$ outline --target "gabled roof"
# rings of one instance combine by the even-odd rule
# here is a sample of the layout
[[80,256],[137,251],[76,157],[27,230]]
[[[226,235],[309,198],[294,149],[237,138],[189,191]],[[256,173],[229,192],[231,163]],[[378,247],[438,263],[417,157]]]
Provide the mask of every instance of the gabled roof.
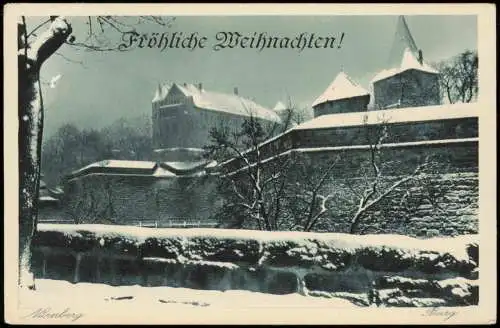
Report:
[[345,72],[340,72],[333,81],[323,93],[313,102],[312,107],[314,107],[322,103],[343,99],[369,95],[369,92],[362,87],[357,83],[350,78]]
[[[253,116],[275,122],[281,122],[279,115],[272,110],[260,105],[253,101],[235,94],[227,94],[209,91],[204,89],[200,89],[196,86],[192,84],[187,84],[183,85],[175,83],[170,87],[168,92],[172,92],[174,88],[178,90],[187,97],[192,97],[195,107],[206,109],[234,114],[244,116]],[[159,89],[156,93],[160,94]],[[165,98],[167,94],[162,97]]]
[[170,83],[166,83],[162,84],[159,84],[155,92],[154,98],[153,98],[152,102],[157,102],[162,100],[165,99],[165,98],[169,91],[172,86],[172,84]]
[[379,81],[412,69],[426,72],[434,74],[440,74],[437,70],[428,65],[424,62],[420,63],[413,52],[407,47],[402,57],[401,63],[399,67],[393,68],[387,70],[383,70],[380,72],[372,79],[372,83]]

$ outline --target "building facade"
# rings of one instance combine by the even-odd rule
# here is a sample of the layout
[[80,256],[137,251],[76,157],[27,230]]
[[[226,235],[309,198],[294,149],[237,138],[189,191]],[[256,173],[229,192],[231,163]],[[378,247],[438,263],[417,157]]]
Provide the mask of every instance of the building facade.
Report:
[[275,112],[239,95],[236,87],[233,94],[226,94],[214,92],[203,89],[202,85],[184,84],[175,84],[159,86],[152,104],[153,140],[153,147],[157,155],[163,160],[192,160],[200,157],[204,146],[208,145],[210,138],[210,130],[215,127],[226,126],[234,130],[238,130],[245,119],[251,116],[258,119],[264,124],[281,124],[280,116]]
[[64,206],[64,196],[63,191],[58,188],[50,189],[43,180],[40,180],[40,184],[38,206],[38,221],[41,222],[57,222],[57,223],[69,221],[65,215]]

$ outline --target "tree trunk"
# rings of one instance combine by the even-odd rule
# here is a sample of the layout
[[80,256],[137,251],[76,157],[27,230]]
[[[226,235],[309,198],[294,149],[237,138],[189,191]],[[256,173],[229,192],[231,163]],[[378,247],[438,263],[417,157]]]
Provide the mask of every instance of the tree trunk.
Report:
[[41,150],[43,127],[43,104],[39,76],[40,69],[43,62],[59,49],[71,32],[71,27],[63,17],[51,17],[52,21],[50,28],[39,36],[34,42],[28,43],[26,26],[24,19],[18,22],[18,109],[19,131],[19,244],[19,262],[18,283],[20,287],[35,288],[31,259],[31,241],[36,231],[39,191],[41,156]]
[[43,119],[42,101],[38,81],[38,69],[35,69],[35,64],[24,58],[19,58],[18,64],[19,74],[18,84],[19,118],[19,189],[20,194],[19,201],[19,278],[19,284],[24,287],[34,289],[34,281],[31,268],[31,241],[36,229],[39,192],[40,168],[41,142]]

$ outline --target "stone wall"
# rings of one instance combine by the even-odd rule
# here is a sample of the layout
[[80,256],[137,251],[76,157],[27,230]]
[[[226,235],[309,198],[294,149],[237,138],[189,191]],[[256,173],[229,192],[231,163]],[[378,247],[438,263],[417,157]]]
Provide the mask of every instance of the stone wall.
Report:
[[429,73],[418,70],[411,69],[374,83],[374,94],[375,108],[386,108],[392,105],[399,104],[398,108],[439,105],[441,102],[438,80],[438,74]]
[[[364,214],[357,234],[376,234],[393,233],[421,237],[437,235],[450,236],[474,233],[478,233],[478,209],[479,191],[478,168],[478,140],[467,140],[430,144],[398,144],[382,149],[376,156],[376,161],[382,175],[377,179],[379,191],[383,192],[396,182],[406,177],[411,176],[417,167],[426,163],[421,172],[412,179],[402,184]],[[320,191],[320,195],[333,195],[326,204],[328,209],[313,231],[330,232],[349,232],[351,221],[358,207],[360,196],[371,184],[374,175],[371,163],[371,153],[368,147],[348,147],[339,149],[327,148],[292,150],[281,158],[290,157],[293,164],[289,165],[285,169],[289,195],[282,202],[288,201],[283,206],[289,209],[295,217],[306,215],[300,198],[310,181],[317,181],[331,163],[336,162]],[[269,176],[264,174],[262,180]],[[251,224],[246,228],[254,228]]]
[[[364,216],[358,233],[394,233],[420,237],[439,235],[451,236],[478,232],[478,182],[477,141],[398,146],[381,150],[378,159],[383,176],[380,180],[381,190],[405,176],[409,175],[428,157],[430,168],[416,179],[403,184],[370,210]],[[217,187],[219,181],[216,176],[189,178],[176,177],[161,179],[151,176],[118,176],[94,174],[71,180],[66,187],[66,212],[68,217],[76,222],[89,222],[132,224],[159,222],[159,226],[176,219],[231,224],[232,220],[222,219],[219,210],[223,204],[224,198]],[[314,231],[348,232],[359,198],[353,191],[363,192],[366,185],[364,174],[372,175],[369,149],[353,147],[339,150],[331,149],[297,150],[288,154],[294,164],[286,168],[287,182],[292,187],[288,191],[299,195],[303,190],[293,188],[297,183],[305,183],[298,170],[308,167],[312,176],[321,175],[327,164],[339,157],[321,193],[334,195],[327,204],[328,211],[315,227]],[[303,215],[295,209],[293,200],[288,206],[299,215]]]
[[370,100],[370,95],[365,95],[367,96],[362,96],[350,98],[341,99],[333,101],[329,101],[324,103],[319,104],[314,107],[314,117],[317,117],[321,115],[333,114],[355,112],[363,112],[367,110],[367,107]]
[[137,225],[141,222],[158,222],[159,227],[173,220],[183,221],[187,220],[206,221],[213,211],[213,206],[218,203],[216,196],[213,192],[215,185],[213,180],[209,177],[182,177],[158,178],[153,176],[109,175],[94,174],[67,181],[65,207],[67,215],[76,222],[86,223],[109,223]]
[[358,236],[337,234],[267,232],[213,229],[156,229],[94,225],[46,225],[40,225],[34,240],[34,269],[37,277],[68,280],[74,282],[92,282],[116,285],[170,286],[200,289],[230,290],[239,289],[276,294],[298,293],[307,296],[338,297],[345,298],[360,306],[380,305],[393,306],[462,306],[479,304],[478,284],[479,260],[477,235],[419,240],[404,236],[387,235],[381,236]]
[[[368,211],[362,220],[358,233],[367,234],[393,233],[419,237],[432,236],[453,236],[474,233],[478,233],[478,173],[454,173],[449,174],[426,176],[428,185],[422,185],[418,180],[410,182],[399,188],[373,208]],[[334,202],[325,218],[318,223],[315,230],[321,231],[348,232],[357,204],[348,204],[344,202]],[[337,188],[336,193],[350,192],[343,184],[343,191],[338,191],[338,185],[332,184],[331,188]],[[404,198],[407,191],[409,196]]]

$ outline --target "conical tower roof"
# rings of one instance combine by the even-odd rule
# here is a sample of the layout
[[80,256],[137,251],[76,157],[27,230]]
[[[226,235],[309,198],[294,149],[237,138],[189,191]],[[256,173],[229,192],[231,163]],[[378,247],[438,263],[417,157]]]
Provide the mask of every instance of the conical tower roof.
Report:
[[412,52],[414,56],[418,58],[419,49],[410,31],[407,23],[405,17],[401,15],[398,19],[392,46],[389,55],[388,62],[386,67],[391,68],[398,67],[405,52],[408,48]]
[[322,103],[343,99],[369,95],[369,92],[357,83],[350,78],[345,72],[340,72],[333,81],[323,93],[313,102],[312,107],[314,107]]
[[423,59],[422,52],[418,47],[410,31],[404,16],[399,16],[393,43],[389,56],[388,65],[387,64],[388,69],[383,70],[376,75],[372,80],[372,83],[398,74],[410,69],[414,69],[436,74],[439,72],[425,63]]

